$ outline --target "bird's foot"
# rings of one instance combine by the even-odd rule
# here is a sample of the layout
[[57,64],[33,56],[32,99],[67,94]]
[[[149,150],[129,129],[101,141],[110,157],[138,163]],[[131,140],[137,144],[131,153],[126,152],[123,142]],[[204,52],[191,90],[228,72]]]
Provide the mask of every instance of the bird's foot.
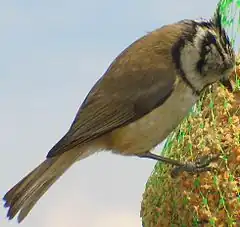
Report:
[[173,178],[177,177],[180,173],[185,171],[186,172],[192,174],[194,174],[209,171],[213,170],[213,167],[209,166],[210,164],[218,159],[220,155],[219,154],[217,155],[206,155],[201,157],[195,162],[191,162],[181,165],[183,166],[178,166],[173,169],[171,173],[171,175]]

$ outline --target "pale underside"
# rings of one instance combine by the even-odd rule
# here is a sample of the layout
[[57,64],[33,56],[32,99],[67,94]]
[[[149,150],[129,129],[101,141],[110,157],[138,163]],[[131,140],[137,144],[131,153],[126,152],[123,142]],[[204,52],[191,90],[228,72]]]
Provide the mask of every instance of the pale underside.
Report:
[[150,150],[156,146],[160,143],[180,124],[184,117],[186,117],[189,112],[191,108],[197,101],[198,97],[194,95],[192,89],[187,86],[179,77],[176,84],[175,90],[169,98],[160,106],[148,114],[136,121],[124,127],[114,130],[111,134],[111,143],[110,148],[114,151],[120,152],[127,155],[130,154],[137,154],[144,153]]

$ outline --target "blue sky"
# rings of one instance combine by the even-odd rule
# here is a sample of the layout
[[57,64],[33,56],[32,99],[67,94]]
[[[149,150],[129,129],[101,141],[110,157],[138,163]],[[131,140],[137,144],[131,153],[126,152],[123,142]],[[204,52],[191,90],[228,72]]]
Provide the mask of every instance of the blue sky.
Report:
[[[0,92],[0,103],[1,109],[0,116],[0,145],[1,149],[0,170],[0,196],[4,196],[5,192],[44,159],[47,152],[67,130],[71,123],[79,106],[88,92],[95,82],[104,72],[113,59],[126,47],[138,38],[148,32],[165,24],[188,18],[210,17],[214,11],[217,1],[200,0],[170,0],[166,1],[154,0],[145,1],[141,0],[121,1],[102,0],[98,1],[67,0],[13,1],[1,1],[0,14]],[[127,158],[107,153],[100,153],[76,164],[56,183],[40,201],[25,220],[22,225],[26,227],[46,227],[51,226],[66,227],[88,226],[95,227],[136,227],[141,225],[139,214],[141,198],[147,179],[153,169],[155,161],[135,158]],[[16,220],[10,222],[5,219],[6,212],[1,203],[0,212],[0,227],[17,226]]]

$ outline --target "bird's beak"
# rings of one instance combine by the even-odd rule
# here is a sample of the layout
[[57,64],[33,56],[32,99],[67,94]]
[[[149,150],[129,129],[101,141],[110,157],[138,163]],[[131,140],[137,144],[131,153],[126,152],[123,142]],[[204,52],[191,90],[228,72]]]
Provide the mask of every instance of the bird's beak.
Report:
[[229,92],[233,92],[233,86],[229,78],[227,77],[226,79],[225,77],[220,80],[220,82],[226,87]]

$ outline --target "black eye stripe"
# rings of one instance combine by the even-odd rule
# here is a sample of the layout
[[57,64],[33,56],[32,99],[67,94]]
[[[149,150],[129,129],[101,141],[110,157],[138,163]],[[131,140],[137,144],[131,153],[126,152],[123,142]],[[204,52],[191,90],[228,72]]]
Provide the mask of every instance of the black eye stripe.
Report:
[[[207,55],[210,50],[211,52],[211,47],[209,46],[213,45],[215,46],[221,57],[223,62],[225,61],[225,57],[223,53],[223,51],[220,46],[222,43],[220,45],[216,39],[216,37],[210,32],[208,32],[204,38],[204,39],[201,46],[200,59],[198,62],[196,66],[197,70],[202,74],[203,66],[205,65],[206,61],[206,55]],[[224,50],[225,52],[225,47]]]
[[[216,39],[214,35],[212,33],[208,32],[205,38],[205,40],[202,45],[202,51],[203,51],[202,55],[205,56],[207,54],[206,46],[209,46],[209,45],[213,44],[216,48],[220,55],[223,61],[225,61],[225,57],[223,51],[223,50],[220,46],[220,45],[223,46],[224,47],[224,51],[225,51],[226,45],[222,45],[222,43],[220,44],[219,43]],[[207,45],[205,46],[203,45]]]

